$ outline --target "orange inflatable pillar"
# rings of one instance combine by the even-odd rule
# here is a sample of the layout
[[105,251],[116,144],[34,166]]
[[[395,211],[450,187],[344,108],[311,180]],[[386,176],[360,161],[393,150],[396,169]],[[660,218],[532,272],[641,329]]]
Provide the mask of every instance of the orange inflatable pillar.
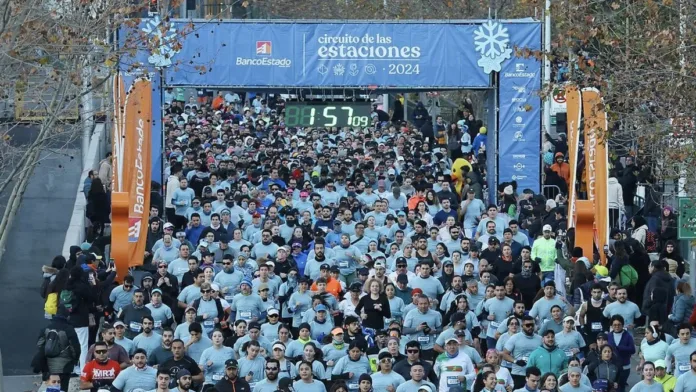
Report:
[[122,283],[125,276],[129,275],[129,264],[128,253],[129,247],[128,238],[129,220],[128,216],[129,208],[129,194],[125,192],[112,192],[112,214],[111,237],[111,256],[114,260],[117,274],[116,280]]

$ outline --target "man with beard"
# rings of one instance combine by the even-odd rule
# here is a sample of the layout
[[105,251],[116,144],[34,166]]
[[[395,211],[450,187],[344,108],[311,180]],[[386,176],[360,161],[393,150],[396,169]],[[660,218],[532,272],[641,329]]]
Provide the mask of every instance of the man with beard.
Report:
[[216,384],[215,387],[219,392],[252,392],[248,382],[243,378],[238,378],[238,370],[239,366],[237,360],[234,359],[230,359],[225,362],[225,377]]
[[[105,344],[108,350],[107,355],[108,359],[115,361],[120,364],[120,368],[124,369],[131,365],[130,362],[130,358],[127,351],[121,346],[115,343],[115,328],[111,325],[105,322],[102,327],[101,336],[102,338],[100,343]],[[97,344],[95,343],[89,349],[86,360],[90,361],[96,358],[94,354]]]
[[435,265],[441,268],[441,264],[439,258],[427,249],[428,244],[426,235],[422,235],[417,238],[416,243],[416,258],[421,262],[426,262],[430,265]]
[[261,242],[254,245],[252,249],[251,258],[256,260],[262,257],[267,258],[275,259],[276,257],[279,246],[272,242],[272,231],[268,229],[263,229],[261,236]]
[[172,380],[177,379],[178,374],[183,371],[187,371],[193,382],[202,383],[204,379],[204,375],[201,371],[198,365],[192,358],[185,354],[185,345],[183,341],[179,339],[174,339],[171,343],[171,349],[172,357],[157,367],[160,369],[164,369],[168,371],[172,379]]
[[266,377],[262,380],[256,383],[253,389],[253,392],[275,392],[278,387],[278,377],[280,369],[280,364],[278,360],[274,358],[270,358],[266,360],[265,371]]
[[293,233],[297,223],[297,211],[294,209],[288,209],[285,215],[285,223],[279,226],[280,232],[280,236],[283,237],[286,243],[290,242]]
[[455,275],[452,280],[451,284],[451,288],[443,295],[440,305],[440,309],[444,314],[448,311],[451,304],[455,299],[456,297],[464,292],[463,284],[463,280],[461,276]]
[[521,325],[522,319],[526,311],[526,307],[525,303],[518,300],[519,301],[515,301],[513,308],[513,314],[512,314],[502,322],[500,324],[495,334],[496,341],[500,336],[508,331],[508,321],[512,318],[516,318]]
[[176,380],[176,387],[170,392],[191,392],[192,382],[193,382],[191,373],[187,369],[182,369],[177,373]]
[[96,392],[101,388],[109,388],[114,380],[121,371],[121,367],[118,362],[113,360],[108,357],[108,347],[106,342],[98,342],[93,345],[92,350],[94,358],[87,363],[82,371],[80,379],[80,390],[89,390],[92,392]]
[[524,316],[522,319],[522,333],[518,333],[514,335],[505,343],[504,350],[501,357],[513,364],[512,371],[512,375],[514,382],[515,389],[523,388],[525,384],[525,371],[530,354],[535,350],[542,345],[542,338],[534,333],[535,323],[532,316]]
[[579,324],[584,327],[585,337],[586,341],[591,342],[590,347],[595,344],[598,334],[609,329],[609,325],[608,321],[603,314],[608,302],[603,298],[604,290],[599,283],[593,283],[590,291],[591,297],[580,305],[579,311]]
[[167,269],[168,266],[166,262],[161,261],[158,263],[157,270],[153,277],[154,283],[157,289],[159,289],[162,293],[162,302],[172,309],[176,309],[176,298],[179,291],[177,277],[169,273]]
[[144,349],[148,357],[152,354],[153,351],[161,345],[162,341],[162,336],[158,334],[154,333],[154,319],[150,315],[142,317],[142,332],[133,339],[134,349]]
[[117,317],[120,321],[124,322],[127,327],[126,334],[127,338],[132,339],[141,332],[142,328],[141,322],[143,317],[147,316],[151,317],[151,310],[144,306],[144,293],[139,289],[135,289],[133,296],[132,303],[123,307],[118,314]]
[[214,278],[213,283],[218,284],[220,288],[220,295],[229,303],[231,303],[234,296],[238,293],[238,289],[241,283],[244,279],[244,275],[241,271],[234,269],[234,259],[232,255],[223,255],[222,262],[223,267],[222,271],[218,272]]
[[148,365],[155,367],[165,362],[170,359],[173,355],[171,349],[171,345],[174,338],[174,333],[170,327],[165,327],[162,332],[162,340],[160,346],[153,350],[152,354],[148,356]]
[[[531,309],[534,303],[534,299],[536,295],[541,288],[541,281],[537,274],[533,273],[533,262],[529,259],[523,261],[521,265],[521,272],[515,275],[513,279],[514,284],[521,294],[524,302],[525,308]],[[523,256],[525,251],[523,249]]]

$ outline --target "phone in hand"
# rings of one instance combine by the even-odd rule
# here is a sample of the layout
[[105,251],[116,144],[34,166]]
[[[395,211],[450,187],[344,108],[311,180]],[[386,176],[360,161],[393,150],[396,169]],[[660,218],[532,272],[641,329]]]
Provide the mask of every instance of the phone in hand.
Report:
[[110,258],[109,261],[108,267],[113,268],[114,268],[115,264],[115,262],[114,258]]

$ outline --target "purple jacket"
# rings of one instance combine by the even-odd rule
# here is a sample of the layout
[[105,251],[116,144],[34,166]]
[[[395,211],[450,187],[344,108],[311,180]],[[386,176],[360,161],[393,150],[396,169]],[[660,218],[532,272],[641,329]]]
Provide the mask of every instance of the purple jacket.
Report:
[[635,345],[633,336],[626,330],[624,330],[620,340],[617,344],[614,339],[614,334],[611,330],[607,333],[608,337],[608,344],[615,349],[618,355],[622,362],[622,366],[630,365],[631,361],[631,356],[636,353]]

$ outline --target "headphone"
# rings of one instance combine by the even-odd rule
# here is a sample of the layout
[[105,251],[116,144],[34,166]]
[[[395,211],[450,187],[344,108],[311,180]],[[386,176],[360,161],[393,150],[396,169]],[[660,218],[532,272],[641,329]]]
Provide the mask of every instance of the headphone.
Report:
[[652,335],[653,338],[657,339],[659,336],[659,335],[655,327],[656,326],[651,325],[650,327],[653,332]]

